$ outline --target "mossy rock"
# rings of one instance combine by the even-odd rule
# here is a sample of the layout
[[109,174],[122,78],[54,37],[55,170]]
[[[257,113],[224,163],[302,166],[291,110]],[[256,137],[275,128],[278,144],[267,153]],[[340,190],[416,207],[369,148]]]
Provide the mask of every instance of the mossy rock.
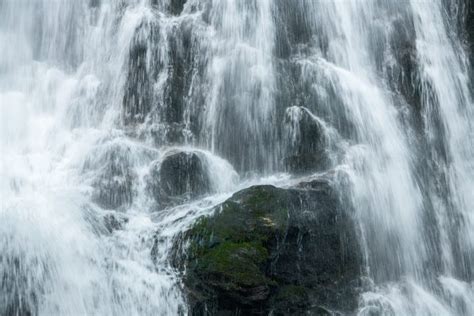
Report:
[[184,272],[184,283],[192,315],[266,315],[270,313],[277,315],[302,314],[325,315],[330,311],[352,312],[357,306],[358,282],[361,270],[361,251],[357,242],[355,226],[348,212],[344,212],[340,201],[328,182],[319,180],[286,189],[271,186],[256,186],[240,191],[216,208],[213,216],[202,218],[177,240],[174,264]]

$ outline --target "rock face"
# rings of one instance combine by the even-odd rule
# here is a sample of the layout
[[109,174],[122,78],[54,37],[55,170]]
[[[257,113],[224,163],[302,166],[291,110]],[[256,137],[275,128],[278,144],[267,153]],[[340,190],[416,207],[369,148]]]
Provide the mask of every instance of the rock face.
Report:
[[112,145],[105,153],[101,153],[97,163],[101,165],[98,177],[97,178],[92,185],[95,190],[93,195],[93,199],[100,207],[107,209],[116,209],[131,204],[133,197],[133,181],[135,177],[130,165],[130,148]]
[[394,63],[385,62],[386,71],[389,79],[389,83],[395,91],[399,92],[404,99],[413,109],[416,115],[420,115],[421,101],[421,92],[419,86],[420,84],[418,76],[416,43],[412,40],[415,36],[415,26],[411,23],[407,23],[399,19],[392,22],[392,35],[390,41],[390,50],[396,62]]
[[185,272],[184,280],[192,315],[246,315],[251,314],[272,315],[329,315],[329,311],[352,312],[357,306],[357,297],[362,258],[356,235],[356,229],[349,215],[343,211],[336,195],[327,182],[320,180],[289,189],[283,189],[270,186],[255,186],[239,192],[218,207],[214,216],[203,218],[177,240],[174,264]]
[[307,109],[303,107],[294,106],[287,109],[285,116],[285,132],[286,156],[284,162],[287,170],[296,173],[304,173],[310,171],[323,169],[327,167],[329,163],[326,151],[327,147],[327,141],[324,132],[324,127]]
[[180,151],[169,155],[162,161],[161,165],[154,166],[151,172],[151,176],[150,187],[155,198],[160,205],[165,206],[179,202],[202,195],[209,192],[210,188],[210,180],[205,169],[205,165],[201,158],[197,153]]
[[137,30],[131,46],[129,53],[128,70],[124,96],[123,97],[123,117],[126,124],[139,123],[143,123],[150,110],[152,101],[151,88],[151,84],[149,78],[149,70],[147,66],[148,49],[147,44],[147,39],[142,36],[142,32],[147,29],[153,27],[146,23],[143,23]]

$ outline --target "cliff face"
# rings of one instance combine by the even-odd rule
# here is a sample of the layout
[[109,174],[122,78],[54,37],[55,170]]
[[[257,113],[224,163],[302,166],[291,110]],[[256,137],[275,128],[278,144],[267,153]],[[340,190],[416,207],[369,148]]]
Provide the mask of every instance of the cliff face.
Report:
[[473,102],[474,2],[470,0],[61,0],[0,0],[0,109],[1,113],[0,226],[0,295],[0,314],[51,315],[252,315],[474,315],[474,215],[474,109]]

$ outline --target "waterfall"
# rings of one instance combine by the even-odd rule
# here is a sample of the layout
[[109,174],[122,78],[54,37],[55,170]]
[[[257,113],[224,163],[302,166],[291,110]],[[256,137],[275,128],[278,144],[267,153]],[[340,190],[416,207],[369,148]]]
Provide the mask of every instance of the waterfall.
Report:
[[270,184],[286,189],[306,179],[334,177],[333,184],[357,229],[357,242],[364,256],[356,315],[474,315],[474,112],[470,20],[474,8],[468,0],[291,0],[0,0],[0,315],[183,315],[191,312],[181,274],[172,262],[176,238],[238,191],[257,184]]

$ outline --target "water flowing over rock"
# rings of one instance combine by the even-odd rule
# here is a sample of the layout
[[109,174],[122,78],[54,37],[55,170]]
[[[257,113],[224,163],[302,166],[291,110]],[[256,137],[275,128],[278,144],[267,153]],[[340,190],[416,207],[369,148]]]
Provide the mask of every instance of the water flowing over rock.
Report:
[[[93,200],[102,207],[106,209],[116,209],[122,206],[126,206],[132,203],[133,190],[132,186],[134,178],[134,175],[130,165],[130,154],[131,149],[120,144],[112,144],[103,152],[95,152],[91,155],[90,159],[86,160],[84,169],[87,171],[92,168],[94,172],[97,172],[96,178],[92,185],[94,187]],[[108,145],[101,144],[102,149]]]
[[179,151],[169,153],[160,163],[152,167],[150,184],[153,195],[159,204],[164,205],[171,203],[175,200],[175,204],[190,198],[194,198],[211,192],[211,183],[210,176],[205,164],[207,163],[197,152],[191,152]]
[[361,316],[474,315],[474,2],[468,0],[0,0],[0,281],[0,315],[356,315]]
[[325,170],[329,165],[327,137],[325,126],[304,107],[291,107],[287,109],[284,121],[286,137],[285,142],[287,155],[285,158],[285,164],[288,170],[299,173],[303,173],[314,170]]
[[184,248],[183,253],[177,252],[175,260],[185,271],[184,281],[191,306],[191,313],[196,315],[229,313],[262,314],[299,314],[336,311],[352,313],[356,308],[362,273],[362,253],[356,237],[356,227],[349,212],[342,210],[337,195],[327,182],[315,180],[289,189],[282,189],[271,186],[254,186],[237,193],[221,205],[217,206],[215,215],[200,219],[189,231],[184,233],[176,248]]

